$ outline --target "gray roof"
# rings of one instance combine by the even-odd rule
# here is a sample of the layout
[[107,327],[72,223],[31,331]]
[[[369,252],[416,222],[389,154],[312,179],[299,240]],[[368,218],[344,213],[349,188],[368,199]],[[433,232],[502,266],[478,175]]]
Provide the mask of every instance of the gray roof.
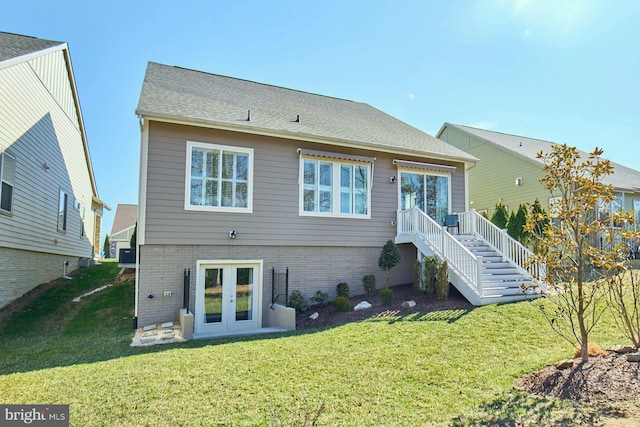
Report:
[[[136,113],[141,116],[198,123],[208,126],[226,128],[242,132],[259,133],[295,139],[307,140],[336,145],[346,145],[389,152],[413,153],[420,156],[469,162],[478,160],[472,156],[366,104],[218,75],[149,62]],[[250,110],[250,121],[247,120]]]
[[[451,128],[495,146],[539,165],[542,167],[544,164],[542,160],[537,158],[537,153],[542,152],[547,153],[551,150],[552,145],[559,145],[564,143],[554,142],[521,136],[486,130],[457,124],[445,123],[439,133],[440,134],[445,127]],[[636,170],[614,162],[610,162],[614,168],[614,174],[605,177],[603,181],[608,184],[619,190],[640,191],[640,171]],[[578,150],[582,159],[587,160],[590,153]]]
[[33,37],[3,32],[0,32],[0,62],[36,52],[55,46],[64,44],[64,42],[46,40]]
[[113,223],[112,225],[111,234],[115,234],[125,229],[132,227],[137,224],[138,209],[138,205],[134,204],[118,204],[116,210]]

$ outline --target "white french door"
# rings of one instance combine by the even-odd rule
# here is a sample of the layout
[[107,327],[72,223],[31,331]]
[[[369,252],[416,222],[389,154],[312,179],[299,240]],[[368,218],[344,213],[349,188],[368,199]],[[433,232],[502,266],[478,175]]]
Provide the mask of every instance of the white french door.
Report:
[[262,261],[198,261],[196,293],[195,328],[195,334],[203,336],[211,336],[240,333],[257,329],[261,326],[259,301],[262,290]]

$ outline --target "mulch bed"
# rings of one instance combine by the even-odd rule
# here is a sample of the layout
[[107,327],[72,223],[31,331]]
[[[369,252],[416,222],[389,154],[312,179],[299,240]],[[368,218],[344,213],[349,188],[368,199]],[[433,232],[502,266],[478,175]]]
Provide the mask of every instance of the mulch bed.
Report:
[[[394,301],[389,305],[381,305],[378,290],[371,296],[360,295],[349,298],[351,310],[347,312],[336,312],[330,304],[326,307],[313,306],[305,313],[296,314],[296,330],[315,328],[329,327],[356,321],[360,321],[372,318],[407,315],[413,313],[421,313],[439,310],[456,309],[470,309],[474,307],[452,287],[450,287],[450,296],[444,301],[439,301],[434,296],[420,295],[414,295],[412,284],[407,284],[390,287],[394,293]],[[354,311],[353,307],[362,301],[366,301],[372,304],[372,308]],[[404,301],[415,301],[416,305],[410,308],[401,306]],[[314,320],[308,317],[315,312],[319,314],[318,318]]]
[[615,401],[635,399],[640,398],[640,363],[627,361],[626,356],[608,351],[605,356],[590,357],[588,362],[580,364],[580,359],[575,359],[573,368],[558,369],[554,366],[548,366],[539,371],[524,375],[516,381],[516,385],[522,390],[537,395],[590,402]]

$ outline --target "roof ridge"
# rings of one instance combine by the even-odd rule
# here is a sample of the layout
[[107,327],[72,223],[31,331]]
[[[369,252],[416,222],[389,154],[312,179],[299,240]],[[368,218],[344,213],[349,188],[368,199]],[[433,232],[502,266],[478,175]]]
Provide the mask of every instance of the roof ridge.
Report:
[[150,61],[150,63],[168,67],[172,67],[177,69],[219,77],[227,79],[245,82],[278,89],[311,95],[323,98],[328,98],[348,102],[370,106],[369,104],[338,97],[330,96],[317,93],[270,84],[242,78],[234,77],[226,75],[215,73],[184,67],[159,63]]
[[4,31],[0,31],[0,34],[10,35],[11,36],[15,36],[33,39],[34,40],[38,40],[55,43],[61,44],[65,44],[66,42],[55,40],[46,39],[30,35],[16,33]]
[[543,139],[530,137],[522,135],[504,132],[489,130],[466,125],[462,125],[451,123],[451,125],[456,126],[468,128],[491,133],[514,137],[522,138],[532,140],[544,142],[554,145],[561,145],[565,143],[556,142]]

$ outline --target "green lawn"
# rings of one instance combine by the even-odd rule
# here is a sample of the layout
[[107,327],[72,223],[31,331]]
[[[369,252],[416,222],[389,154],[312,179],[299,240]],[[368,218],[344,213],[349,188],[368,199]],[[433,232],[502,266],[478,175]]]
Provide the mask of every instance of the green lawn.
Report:
[[[580,421],[593,424],[604,408],[526,396],[514,388],[515,378],[570,355],[573,351],[552,332],[532,303],[487,306],[467,311],[444,311],[355,323],[328,329],[256,337],[199,341],[140,348],[130,348],[133,284],[115,285],[73,304],[71,298],[111,281],[118,270],[115,264],[107,263],[78,271],[73,280],[63,281],[19,312],[0,321],[0,403],[51,403],[70,404],[72,426],[240,425],[300,425],[306,408],[313,412],[324,402],[326,408],[319,418],[319,425],[379,426],[466,425],[514,425],[525,422],[554,425],[572,425]],[[609,322],[594,337],[602,346],[625,342]]]

